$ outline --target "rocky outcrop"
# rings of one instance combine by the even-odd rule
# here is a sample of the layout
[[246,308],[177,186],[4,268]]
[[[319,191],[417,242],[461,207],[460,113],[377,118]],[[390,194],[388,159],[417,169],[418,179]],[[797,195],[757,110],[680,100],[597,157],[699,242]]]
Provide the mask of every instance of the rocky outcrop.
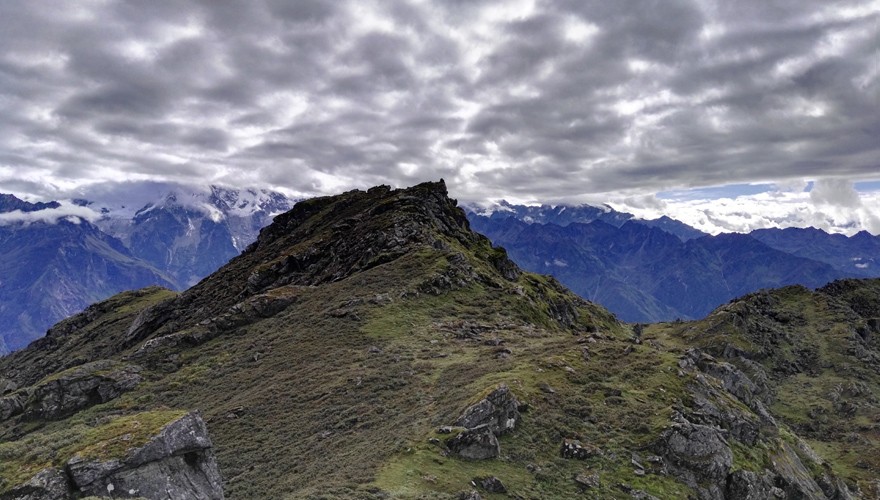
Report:
[[679,416],[677,422],[661,434],[656,451],[664,458],[671,473],[690,487],[703,499],[717,499],[724,498],[724,489],[733,461],[733,454],[721,430],[714,427],[692,423]]
[[744,444],[750,446],[754,445],[761,439],[764,426],[761,419],[738,403],[730,396],[715,390],[711,386],[702,376],[697,376],[697,383],[691,389],[693,398],[690,411],[687,411],[686,416],[688,420],[694,423],[719,427],[728,432],[731,437]]
[[22,391],[0,398],[0,421],[8,419],[13,416],[21,414],[24,410],[25,405],[27,401],[27,392]]
[[480,478],[476,478],[472,481],[479,485],[484,490],[490,493],[501,493],[499,494],[507,493],[507,489],[501,480],[494,476],[490,476],[488,477]]
[[727,498],[741,500],[757,500],[780,499],[787,498],[785,493],[782,489],[775,486],[773,475],[770,473],[759,474],[755,472],[740,470],[731,474],[728,479],[725,492]]
[[465,410],[455,422],[456,426],[472,429],[482,425],[488,425],[491,431],[497,436],[513,431],[520,416],[519,409],[519,403],[507,385],[502,384],[485,398]]
[[1,377],[0,378],[0,396],[14,391],[19,387],[14,381]]
[[181,300],[177,297],[164,300],[145,309],[139,313],[127,330],[124,341],[126,345],[131,345],[149,336],[160,328],[174,316],[174,307]]
[[788,498],[798,498],[817,499],[826,498],[825,494],[816,482],[794,448],[783,441],[778,448],[771,453],[772,462],[777,475],[777,483],[784,491]]
[[[507,385],[502,384],[485,398],[467,408],[455,421],[455,426],[464,429],[446,442],[446,447],[452,455],[471,460],[482,460],[496,457],[500,455],[500,446],[497,436],[513,431],[520,416],[519,408],[520,404]],[[452,431],[448,426],[443,428]]]
[[[770,391],[766,384],[758,385],[749,376],[732,364],[717,359],[699,349],[692,348],[687,350],[679,362],[680,368],[697,368],[705,374],[713,376],[721,382],[725,390],[732,394],[745,404],[751,408],[769,395]],[[760,369],[759,366],[753,369]],[[749,364],[754,367],[754,363]]]
[[446,442],[446,446],[453,455],[469,460],[484,460],[498,457],[500,454],[500,445],[497,438],[488,424],[484,424],[472,429],[466,429],[460,432]]
[[15,488],[0,496],[0,500],[68,500],[73,498],[68,483],[68,478],[63,471],[55,468],[48,468],[41,471],[26,483]]
[[77,455],[69,460],[63,469],[52,468],[43,470],[26,483],[16,487],[1,496],[0,500],[63,500],[90,496],[116,498],[142,498],[150,500],[220,500],[224,498],[222,480],[205,424],[198,412],[192,412],[167,424],[143,446],[129,450],[124,456],[105,460],[90,459]]
[[135,365],[123,364],[107,361],[99,361],[76,368],[56,379],[37,386],[30,397],[23,417],[30,420],[37,419],[55,420],[66,417],[84,408],[109,401],[132,389],[141,381],[140,368]]
[[56,420],[64,418],[84,408],[109,401],[134,388],[141,380],[139,366],[103,360],[97,362],[89,363],[66,371],[34,386],[26,388],[4,398],[0,398],[0,421],[21,414],[25,420]]

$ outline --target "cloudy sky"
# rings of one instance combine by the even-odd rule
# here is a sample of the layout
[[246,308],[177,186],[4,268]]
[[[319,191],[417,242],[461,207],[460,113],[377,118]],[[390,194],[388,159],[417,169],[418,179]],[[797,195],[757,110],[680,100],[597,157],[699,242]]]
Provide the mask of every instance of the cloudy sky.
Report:
[[463,200],[505,198],[520,202],[603,202],[648,216],[669,213],[706,230],[740,230],[767,225],[813,225],[851,232],[863,228],[880,232],[880,0],[673,0],[371,1],[263,0],[141,1],[81,0],[76,2],[0,1],[0,190],[35,199],[58,198],[123,181],[275,187],[297,196],[331,193],[383,183],[401,186],[444,177],[453,196]]

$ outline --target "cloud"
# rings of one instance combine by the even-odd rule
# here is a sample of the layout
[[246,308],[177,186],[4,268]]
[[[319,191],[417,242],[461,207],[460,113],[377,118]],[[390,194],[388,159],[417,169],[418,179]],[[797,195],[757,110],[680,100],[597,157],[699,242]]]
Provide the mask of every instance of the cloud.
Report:
[[84,220],[93,222],[99,218],[99,214],[87,207],[79,206],[64,201],[59,208],[51,208],[30,212],[23,212],[19,210],[8,212],[0,213],[0,227],[5,226],[21,224],[28,225],[35,223],[57,224],[61,220],[77,224]]
[[859,208],[863,206],[862,202],[851,181],[840,179],[821,179],[816,181],[810,193],[810,199],[817,205],[827,205],[833,207],[841,207],[850,209]]
[[792,189],[786,184],[774,187],[769,185],[760,192],[749,192],[738,195],[722,195],[720,189],[714,197],[675,197],[659,200],[663,204],[655,206],[633,198],[619,198],[612,205],[616,209],[633,213],[638,217],[650,219],[665,215],[675,218],[705,232],[715,234],[722,232],[748,232],[756,229],[778,227],[815,227],[834,233],[852,234],[864,230],[874,234],[880,234],[880,190],[857,192],[850,181],[838,179],[817,180],[810,191]]
[[79,187],[122,180],[193,184],[269,185],[302,194],[321,194],[382,183],[402,185],[443,177],[461,199],[507,198],[549,200],[645,195],[670,189],[754,182],[789,182],[804,178],[856,180],[876,178],[880,132],[880,5],[877,1],[753,0],[733,3],[716,0],[645,1],[636,8],[625,2],[557,0],[422,2],[396,1],[232,1],[75,2],[47,8],[37,2],[10,0],[0,7],[0,187],[48,198]]

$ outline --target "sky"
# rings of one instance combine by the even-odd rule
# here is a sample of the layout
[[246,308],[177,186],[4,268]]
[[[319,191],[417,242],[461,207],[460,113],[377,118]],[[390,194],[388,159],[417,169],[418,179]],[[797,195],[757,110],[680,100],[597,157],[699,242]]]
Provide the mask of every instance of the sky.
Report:
[[402,186],[444,178],[452,195],[466,202],[505,198],[514,202],[603,203],[647,217],[668,214],[709,232],[789,225],[811,225],[848,233],[863,229],[880,232],[880,0],[643,0],[389,1],[247,0],[35,2],[31,0],[0,1],[0,190],[31,199],[54,199],[109,192],[119,183],[250,186],[275,188],[299,198],[382,184]]

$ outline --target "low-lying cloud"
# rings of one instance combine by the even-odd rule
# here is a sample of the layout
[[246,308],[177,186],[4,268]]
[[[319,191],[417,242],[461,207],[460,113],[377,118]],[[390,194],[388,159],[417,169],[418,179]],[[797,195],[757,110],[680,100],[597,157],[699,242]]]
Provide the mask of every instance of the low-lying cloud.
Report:
[[758,193],[735,196],[718,196],[710,198],[674,197],[658,200],[658,204],[645,204],[631,198],[620,199],[612,204],[615,208],[633,213],[643,218],[655,218],[666,214],[705,232],[715,234],[723,232],[747,232],[757,229],[779,227],[815,227],[830,232],[851,235],[863,230],[880,235],[880,191],[857,192],[850,181],[835,179],[817,180],[811,188],[791,189],[791,184],[779,186]]
[[90,209],[90,208],[68,203],[61,203],[60,207],[25,212],[18,210],[8,212],[0,213],[0,226],[20,225],[18,224],[29,225],[35,223],[56,224],[60,221],[64,221],[76,224],[80,223],[84,220],[92,222],[100,218],[100,214]]

